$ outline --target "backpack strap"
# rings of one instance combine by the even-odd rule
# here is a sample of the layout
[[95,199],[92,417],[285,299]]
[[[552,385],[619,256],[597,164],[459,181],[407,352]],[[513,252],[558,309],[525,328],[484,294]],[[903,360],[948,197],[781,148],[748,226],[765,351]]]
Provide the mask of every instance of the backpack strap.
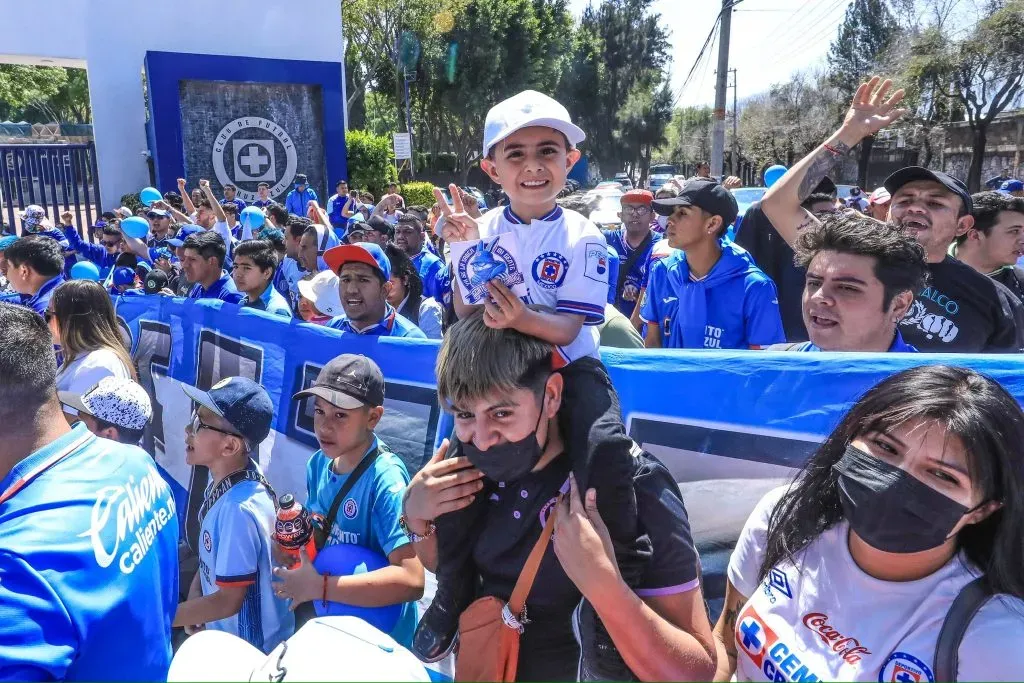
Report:
[[971,621],[988,599],[995,595],[984,576],[972,581],[963,588],[955,599],[947,614],[940,630],[933,662],[933,667],[936,681],[957,682],[958,668],[958,653],[961,642]]

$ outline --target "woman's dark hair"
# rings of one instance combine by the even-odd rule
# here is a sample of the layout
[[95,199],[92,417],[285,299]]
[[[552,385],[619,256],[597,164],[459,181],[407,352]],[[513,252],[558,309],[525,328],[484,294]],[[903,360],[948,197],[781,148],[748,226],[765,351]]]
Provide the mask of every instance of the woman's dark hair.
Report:
[[959,546],[986,575],[994,591],[1024,598],[1024,538],[1019,529],[1024,516],[1024,413],[1014,398],[997,382],[970,369],[939,365],[923,365],[895,374],[865,392],[809,460],[770,516],[764,557],[759,577],[762,581],[779,562],[794,559],[795,555],[844,518],[834,467],[852,440],[869,432],[886,432],[910,420],[932,421],[946,428],[948,436],[956,436],[965,447],[972,486],[983,493],[982,501],[1000,501],[1001,507],[981,522],[964,527],[957,536]]
[[109,295],[99,282],[87,280],[71,280],[60,285],[54,290],[50,304],[59,327],[63,357],[62,369],[69,366],[80,357],[95,350],[106,349],[114,353],[131,373],[133,379],[137,379],[133,361],[122,337],[114,307]]
[[419,301],[423,291],[422,280],[417,269],[408,256],[393,243],[389,243],[383,248],[391,266],[392,275],[402,280],[411,301]]
[[898,227],[877,221],[863,214],[846,212],[825,218],[819,228],[805,230],[800,233],[794,246],[796,265],[805,270],[820,251],[827,251],[871,257],[875,260],[873,271],[884,287],[882,310],[887,310],[895,296],[904,291],[910,291],[916,295],[925,285],[928,271],[924,248],[913,239],[909,237]]

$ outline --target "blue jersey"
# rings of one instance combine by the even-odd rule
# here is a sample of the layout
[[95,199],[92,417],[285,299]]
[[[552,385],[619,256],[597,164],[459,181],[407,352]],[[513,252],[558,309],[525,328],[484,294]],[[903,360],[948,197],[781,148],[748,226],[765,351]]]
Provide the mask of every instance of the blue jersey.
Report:
[[[274,531],[276,513],[274,501],[263,484],[253,481],[243,481],[230,488],[210,508],[201,526],[199,546],[199,572],[203,595],[209,595],[226,586],[247,586],[241,610],[233,616],[206,624],[207,628],[234,634],[267,653],[294,632],[294,617],[286,601],[277,597],[273,591],[272,535]],[[258,470],[258,466],[250,460],[250,467]],[[211,481],[206,494],[214,487]]]
[[691,274],[683,251],[676,251],[669,256],[654,262],[640,315],[645,322],[658,325],[661,330],[663,348],[743,349],[764,347],[785,341],[774,283],[756,267],[746,251],[729,241],[723,239],[718,242],[722,250],[721,257],[704,278],[696,279]]
[[423,285],[422,292],[424,296],[433,298],[443,303],[443,292],[439,274],[444,264],[440,259],[424,247],[420,252],[411,258],[412,262],[419,274]]
[[[398,523],[402,512],[402,495],[410,480],[406,467],[399,457],[387,451],[385,447],[375,460],[371,468],[359,479],[340,506],[326,545],[345,543],[361,546],[387,557],[395,550],[410,542]],[[319,449],[309,460],[307,466],[307,508],[326,517],[337,494],[348,478],[349,474],[336,474],[331,469],[331,461]],[[417,620],[416,604],[404,603],[402,613],[391,635],[396,641],[406,647],[410,647]],[[368,452],[381,447],[379,440],[375,437]]]
[[226,272],[222,272],[221,277],[211,285],[208,289],[203,287],[201,283],[196,283],[189,292],[187,298],[194,299],[219,299],[231,303],[240,303],[244,297],[237,289],[232,279]]
[[[139,448],[96,437],[80,422],[70,432],[26,457],[0,481],[0,605],[0,680],[165,680],[171,657],[171,625],[178,601],[178,523],[174,498],[150,456]],[[68,454],[32,478],[32,473],[64,452]],[[20,482],[28,483],[11,495]]]
[[[614,305],[627,317],[631,316],[638,300],[640,291],[646,284],[647,278],[647,269],[651,253],[656,242],[660,240],[660,236],[652,232],[652,238],[647,246],[635,259],[629,273],[626,274],[622,290],[615,293]],[[602,231],[608,244],[618,255],[621,269],[636,250],[630,246],[626,238],[625,228],[613,231]],[[617,285],[617,281],[609,281],[613,290]]]
[[[917,353],[918,349],[912,345],[906,343],[899,331],[897,330],[893,340],[887,352],[908,353]],[[820,352],[821,349],[809,341],[798,344],[789,350],[801,352]]]
[[41,288],[34,295],[30,296],[20,295],[20,304],[33,310],[42,317],[48,308],[50,300],[55,289],[66,281],[64,274],[60,274],[43,284]]
[[242,302],[242,305],[264,311],[269,313],[287,318],[292,318],[292,311],[287,299],[271,284],[266,289],[262,295],[256,301],[249,301],[247,296]]
[[397,313],[391,305],[386,303],[385,315],[379,322],[371,326],[358,330],[352,326],[346,315],[335,316],[326,325],[327,327],[357,334],[371,336],[385,336],[419,338],[426,338],[425,334],[415,325],[403,316]]

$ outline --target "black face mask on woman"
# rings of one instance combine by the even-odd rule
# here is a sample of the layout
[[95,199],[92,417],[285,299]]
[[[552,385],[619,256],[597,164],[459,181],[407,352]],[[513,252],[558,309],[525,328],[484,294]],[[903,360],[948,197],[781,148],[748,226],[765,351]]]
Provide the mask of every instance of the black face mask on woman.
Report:
[[541,459],[545,445],[540,444],[537,437],[537,431],[544,418],[543,401],[542,397],[540,415],[534,429],[525,437],[517,441],[494,445],[485,451],[477,448],[470,442],[462,443],[462,449],[471,463],[493,481],[516,481],[530,472]]
[[907,472],[883,461],[851,445],[833,468],[838,475],[838,486],[844,515],[853,530],[871,547],[890,553],[913,553],[933,549],[944,543],[958,522],[970,509],[923,483]]

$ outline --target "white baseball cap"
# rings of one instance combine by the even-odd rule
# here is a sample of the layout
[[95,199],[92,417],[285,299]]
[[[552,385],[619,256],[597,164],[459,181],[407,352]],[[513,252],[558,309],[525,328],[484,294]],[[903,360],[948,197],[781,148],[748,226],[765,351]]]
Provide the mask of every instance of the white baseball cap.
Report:
[[313,618],[267,655],[235,635],[210,629],[198,633],[185,640],[172,660],[167,678],[168,682],[212,681],[429,681],[430,677],[424,667],[411,652],[399,645],[390,637],[364,621],[352,616],[332,616]]
[[532,90],[526,90],[497,104],[490,109],[486,117],[483,146],[483,156],[487,157],[492,147],[517,131],[526,127],[539,126],[552,128],[564,134],[572,146],[576,146],[587,138],[584,131],[572,123],[569,113],[565,107],[551,97]]
[[299,280],[298,287],[301,296],[311,301],[318,310],[325,315],[336,316],[344,313],[339,294],[339,279],[337,275],[328,270],[323,270],[309,280]]

